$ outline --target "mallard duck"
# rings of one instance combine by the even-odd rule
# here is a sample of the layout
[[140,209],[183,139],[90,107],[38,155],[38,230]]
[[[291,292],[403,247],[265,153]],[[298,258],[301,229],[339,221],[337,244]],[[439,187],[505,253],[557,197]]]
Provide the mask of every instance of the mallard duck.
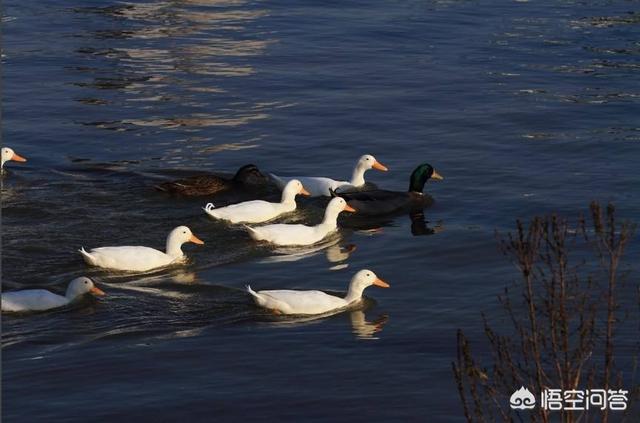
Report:
[[87,264],[98,267],[114,270],[143,272],[157,268],[167,266],[171,264],[183,262],[186,258],[182,252],[181,247],[184,243],[189,242],[200,244],[204,244],[204,242],[195,236],[187,226],[179,226],[172,230],[169,234],[166,241],[166,253],[153,248],[142,246],[123,246],[95,248],[87,252],[82,247],[79,251]]
[[314,226],[309,226],[302,224],[273,224],[256,227],[245,226],[252,238],[258,241],[266,241],[273,244],[281,246],[298,246],[315,244],[337,229],[337,216],[343,211],[355,212],[356,210],[349,206],[344,199],[338,197],[332,199],[328,204],[326,208],[323,221],[319,224]]
[[230,179],[211,174],[197,175],[170,182],[166,182],[156,185],[156,189],[173,194],[178,195],[191,197],[211,195],[236,189],[244,189],[263,185],[268,182],[268,178],[263,174],[259,170],[255,165],[251,164],[242,167],[237,171],[234,177]]
[[9,292],[3,292],[1,298],[1,310],[5,312],[41,311],[65,306],[80,297],[89,293],[101,296],[106,294],[94,285],[92,280],[86,277],[81,277],[75,279],[70,282],[64,296],[56,294],[44,289],[33,289]]
[[378,162],[372,155],[362,155],[358,161],[354,169],[352,177],[350,181],[339,181],[324,177],[281,177],[270,173],[270,175],[280,189],[283,189],[287,182],[292,179],[296,179],[300,181],[311,194],[312,197],[321,196],[331,196],[331,190],[337,190],[338,188],[347,189],[352,189],[361,187],[365,185],[364,173],[371,168],[382,171],[388,171],[387,167]]
[[343,198],[362,215],[381,215],[391,213],[408,208],[413,209],[421,209],[432,204],[433,200],[430,196],[423,193],[425,183],[430,179],[442,180],[444,178],[430,165],[425,163],[418,166],[411,175],[409,189],[407,192],[384,190],[379,189],[344,193],[331,193]]
[[26,158],[23,157],[14,152],[14,150],[8,147],[3,147],[0,152],[1,157],[0,162],[0,172],[4,172],[4,165],[7,161],[26,162]]
[[365,288],[374,285],[384,288],[388,288],[389,284],[378,278],[374,272],[365,269],[356,273],[351,280],[347,294],[344,298],[328,294],[324,292],[315,290],[306,291],[290,290],[264,290],[256,292],[248,285],[246,286],[247,292],[251,295],[258,306],[271,310],[279,314],[296,315],[306,315],[323,314],[357,305],[362,299],[362,295]]
[[271,220],[281,215],[295,210],[297,206],[295,199],[296,195],[310,195],[299,181],[294,179],[289,182],[282,192],[281,202],[277,203],[269,202],[262,200],[256,200],[243,202],[216,209],[212,203],[208,203],[204,209],[207,214],[216,219],[225,220],[234,223],[259,223]]

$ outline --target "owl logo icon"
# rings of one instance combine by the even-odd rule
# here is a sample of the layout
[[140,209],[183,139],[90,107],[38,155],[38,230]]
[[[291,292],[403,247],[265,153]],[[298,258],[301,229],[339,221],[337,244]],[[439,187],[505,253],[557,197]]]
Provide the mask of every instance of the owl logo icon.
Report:
[[534,395],[526,388],[522,386],[521,388],[517,390],[511,395],[510,400],[510,407],[513,409],[518,409],[522,410],[529,409],[533,409],[535,406],[536,400]]

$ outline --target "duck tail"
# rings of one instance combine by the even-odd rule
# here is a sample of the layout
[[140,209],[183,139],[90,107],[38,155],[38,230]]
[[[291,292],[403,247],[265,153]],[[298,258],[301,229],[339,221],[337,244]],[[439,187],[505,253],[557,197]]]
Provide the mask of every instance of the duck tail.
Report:
[[212,203],[207,203],[205,207],[203,207],[203,210],[208,214],[211,216],[215,217],[213,213],[214,208],[215,210],[215,205]]
[[78,250],[82,255],[84,259],[87,264],[95,265],[95,258],[82,247]]
[[248,283],[245,287],[247,292],[251,295],[256,298],[259,298],[259,294],[252,289]]
[[251,237],[255,240],[262,240],[263,238],[257,230],[251,227],[246,225],[242,225],[248,232]]

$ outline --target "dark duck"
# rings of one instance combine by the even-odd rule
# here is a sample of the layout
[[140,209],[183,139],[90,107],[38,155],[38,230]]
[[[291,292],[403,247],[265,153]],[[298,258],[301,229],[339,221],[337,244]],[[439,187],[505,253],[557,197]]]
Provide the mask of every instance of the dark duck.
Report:
[[365,215],[372,216],[388,214],[404,210],[420,210],[433,204],[433,198],[427,194],[423,193],[424,186],[429,179],[443,180],[443,177],[430,165],[425,163],[418,166],[411,175],[410,180],[409,190],[405,192],[377,189],[362,191],[342,193],[333,193],[334,195],[339,196],[345,199],[349,205],[357,210],[359,215]]
[[191,197],[204,196],[233,191],[242,191],[263,186],[268,183],[268,178],[263,174],[259,170],[255,165],[249,164],[240,168],[232,178],[227,178],[211,174],[197,175],[169,182],[165,182],[155,186],[158,190],[170,193],[176,195]]

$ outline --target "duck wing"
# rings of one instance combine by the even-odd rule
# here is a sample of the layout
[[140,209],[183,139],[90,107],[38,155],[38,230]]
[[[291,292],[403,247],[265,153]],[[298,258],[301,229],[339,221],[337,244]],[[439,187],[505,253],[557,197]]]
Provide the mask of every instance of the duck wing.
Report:
[[210,174],[198,175],[185,178],[174,181],[165,182],[155,186],[156,189],[173,194],[177,194],[187,196],[202,196],[214,194],[223,191],[227,190],[232,186],[232,182],[222,177]]
[[344,299],[315,290],[309,291],[283,290],[267,290],[257,292],[274,303],[280,305],[279,310],[286,314],[320,314],[345,307],[347,304]]

